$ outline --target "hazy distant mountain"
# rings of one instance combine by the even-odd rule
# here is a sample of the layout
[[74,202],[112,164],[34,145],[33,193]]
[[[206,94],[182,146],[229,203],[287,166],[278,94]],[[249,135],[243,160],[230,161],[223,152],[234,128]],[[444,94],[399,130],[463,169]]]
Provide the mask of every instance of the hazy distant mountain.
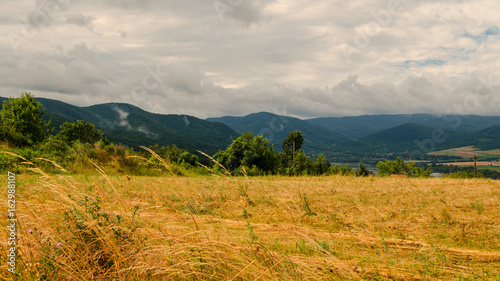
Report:
[[369,154],[378,153],[412,153],[413,151],[430,152],[434,150],[466,145],[471,145],[464,140],[469,137],[469,133],[455,130],[443,129],[417,124],[407,123],[359,139],[341,144],[338,148],[344,151],[353,151],[359,153],[365,153]]
[[[148,146],[157,143],[161,145],[170,145],[174,144],[181,148],[191,151],[200,150],[212,154],[221,149],[225,149],[239,134],[224,124],[211,122],[187,115],[167,115],[150,113],[130,104],[116,103],[101,104],[87,107],[79,107],[55,100],[42,98],[36,98],[43,106],[47,114],[46,118],[52,120],[52,125],[57,129],[66,121],[84,120],[93,124],[104,132],[111,141],[124,144],[136,148],[142,145]],[[6,100],[3,97],[0,101]]]
[[207,121],[224,123],[239,133],[252,132],[255,134],[262,135],[270,140],[271,143],[275,144],[275,148],[279,149],[282,142],[287,136],[289,132],[297,130],[302,132],[306,144],[314,146],[327,146],[343,142],[350,140],[350,138],[344,135],[320,126],[315,125],[300,119],[292,117],[282,116],[265,112],[261,112],[241,117],[228,116],[217,118],[208,118]]
[[500,116],[462,116],[458,115],[440,116],[428,114],[419,114],[403,115],[400,114],[396,115],[368,115],[348,117],[329,117],[309,119],[306,121],[312,124],[325,127],[329,129],[349,136],[357,139],[394,127],[407,123],[411,123],[452,130],[472,132],[478,131],[494,125],[500,125]]

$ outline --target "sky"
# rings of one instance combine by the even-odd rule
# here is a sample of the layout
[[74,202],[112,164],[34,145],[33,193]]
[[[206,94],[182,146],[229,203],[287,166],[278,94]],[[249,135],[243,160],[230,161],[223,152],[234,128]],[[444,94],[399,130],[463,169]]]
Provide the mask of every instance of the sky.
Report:
[[109,0],[24,0],[14,1],[0,0],[0,96],[17,97],[23,92],[30,92],[37,97],[50,98],[80,106],[111,102],[129,103],[151,112],[166,114],[187,114],[202,118],[230,115],[240,116],[262,111],[303,118],[373,114],[411,114],[415,113],[500,115],[500,25],[498,0],[453,1],[449,0],[356,0],[348,1],[326,0]]

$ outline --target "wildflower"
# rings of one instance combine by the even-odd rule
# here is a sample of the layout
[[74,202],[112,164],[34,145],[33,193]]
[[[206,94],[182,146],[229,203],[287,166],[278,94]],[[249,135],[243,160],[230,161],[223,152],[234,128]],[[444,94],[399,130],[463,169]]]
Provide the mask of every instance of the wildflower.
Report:
[[59,241],[56,245],[56,247],[61,247],[62,245],[61,241],[60,243]]
[[34,232],[32,231],[34,230],[30,229],[29,228],[28,233],[32,234]]

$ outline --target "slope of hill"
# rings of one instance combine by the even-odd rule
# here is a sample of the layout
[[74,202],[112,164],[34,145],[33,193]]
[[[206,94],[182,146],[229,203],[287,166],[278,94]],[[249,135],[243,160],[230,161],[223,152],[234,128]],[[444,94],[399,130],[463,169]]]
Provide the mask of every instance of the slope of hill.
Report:
[[360,138],[397,126],[407,123],[411,123],[452,130],[472,132],[478,131],[494,125],[500,125],[500,116],[477,116],[473,115],[469,116],[452,115],[446,116],[440,116],[428,114],[420,114],[400,115],[369,115],[346,117],[329,117],[309,119],[305,121],[321,126],[340,133],[343,133],[353,138]]
[[453,130],[442,129],[418,124],[407,123],[368,136],[360,139],[343,143],[339,145],[338,149],[360,153],[412,153],[416,151],[420,153],[425,153],[430,152],[436,149],[441,149],[470,144],[466,141],[467,133]]
[[296,130],[301,131],[306,144],[317,146],[326,146],[336,144],[350,140],[350,138],[342,134],[337,133],[323,127],[312,124],[300,119],[291,117],[277,115],[265,112],[261,112],[241,117],[237,117],[229,116],[217,118],[208,118],[207,121],[224,123],[239,133],[250,132],[266,137],[278,150],[283,140],[287,137],[288,133]]
[[[142,145],[148,146],[157,143],[161,145],[170,145],[174,144],[181,148],[191,151],[201,150],[210,154],[214,153],[230,144],[239,134],[224,124],[209,122],[195,117],[184,115],[166,115],[150,113],[130,104],[116,103],[101,104],[87,107],[79,107],[55,100],[43,98],[36,98],[43,106],[46,113],[46,119],[52,119],[52,125],[56,129],[66,121],[82,120],[95,124],[97,128],[101,129],[110,140],[116,143],[121,143],[136,148]],[[5,100],[3,97],[0,101]]]
[[474,147],[483,150],[491,150],[500,148],[500,125],[496,125],[485,129],[480,131],[473,135],[469,142],[474,143]]

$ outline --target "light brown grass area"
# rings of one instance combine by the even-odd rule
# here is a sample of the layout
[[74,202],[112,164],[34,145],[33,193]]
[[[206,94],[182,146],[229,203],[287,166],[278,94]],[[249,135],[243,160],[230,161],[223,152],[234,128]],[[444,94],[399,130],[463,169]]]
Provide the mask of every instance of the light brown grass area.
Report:
[[[18,206],[20,243],[19,280],[37,280],[45,274],[49,280],[361,280],[500,280],[500,181],[489,180],[328,177],[265,177],[243,178],[206,176],[192,177],[155,177],[89,176],[53,177],[49,179],[32,176],[18,176]],[[92,204],[103,208],[98,212],[108,214],[94,218]],[[2,272],[6,272],[5,253],[0,259]],[[5,230],[1,239],[2,251],[6,252]],[[36,229],[35,235],[28,234],[27,229]],[[89,201],[82,205],[84,195],[88,195]],[[2,274],[2,280],[11,280],[7,274]],[[122,215],[121,223],[116,222],[116,215]],[[63,242],[63,247],[55,247],[55,242]],[[97,195],[100,202],[92,203]]]

